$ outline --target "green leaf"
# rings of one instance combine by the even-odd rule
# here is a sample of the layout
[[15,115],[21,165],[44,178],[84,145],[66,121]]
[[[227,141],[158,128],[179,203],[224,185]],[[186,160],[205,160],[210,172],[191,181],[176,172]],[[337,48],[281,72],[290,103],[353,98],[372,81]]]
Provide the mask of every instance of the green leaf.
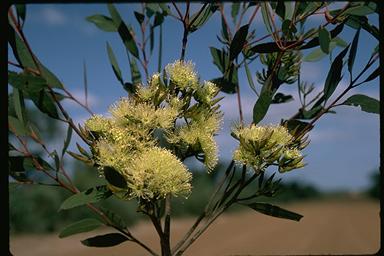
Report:
[[[317,48],[311,52],[303,58],[303,61],[308,62],[315,62],[320,60],[327,56],[327,55],[321,48]],[[330,49],[330,53],[336,46],[336,43],[332,41],[331,40],[329,51]]]
[[225,50],[220,50],[216,48],[212,47],[209,47],[211,55],[213,59],[213,62],[222,73],[224,73],[227,66],[229,62],[227,59],[227,56]]
[[167,4],[163,3],[159,3],[159,6],[163,12],[163,14],[168,15],[172,13],[170,8],[169,8]]
[[105,179],[112,185],[119,188],[127,188],[127,183],[125,179],[118,171],[111,167],[107,166],[103,168]]
[[371,14],[375,12],[376,11],[368,6],[364,5],[362,6],[360,6],[352,7],[348,9],[343,13],[344,15],[346,14],[360,16],[365,16]]
[[357,50],[359,37],[360,31],[360,29],[357,29],[356,33],[353,39],[350,52],[349,51],[348,64],[348,69],[351,74],[352,74],[352,71],[354,63]]
[[373,71],[362,83],[364,83],[370,81],[374,79],[380,75],[380,71],[379,68],[380,67],[376,68],[377,69]]
[[66,199],[61,205],[59,210],[65,210],[91,203],[95,203],[101,200],[103,200],[111,196],[112,192],[108,189],[106,185],[101,185],[103,186],[99,186],[92,188],[90,188],[85,191],[75,194]]
[[75,234],[87,232],[91,231],[101,226],[102,223],[99,220],[95,219],[87,218],[71,224],[68,226],[67,226],[60,232],[59,237],[62,238],[70,236]]
[[9,128],[10,131],[12,126],[12,132],[19,136],[24,136],[29,135],[29,131],[25,125],[18,119],[17,118],[12,116],[8,116],[8,125],[10,126],[10,130]]
[[[121,228],[119,229],[123,229],[127,228],[127,224],[125,222],[123,218],[114,212],[106,208],[101,207],[101,208],[104,213],[113,224],[115,226]],[[108,223],[105,224],[109,225]]]
[[101,235],[89,238],[81,241],[82,244],[86,246],[93,247],[109,247],[117,245],[121,243],[129,240],[128,238],[119,233],[108,233],[110,234]]
[[14,88],[12,92],[13,102],[13,104],[16,114],[17,117],[24,126],[25,126],[26,122],[26,117],[25,108],[24,99],[22,91],[16,88]]
[[72,133],[73,129],[72,129],[71,125],[68,125],[67,133],[66,138],[64,142],[64,145],[62,151],[62,157],[63,157],[70,143],[72,137]]
[[267,203],[251,203],[249,204],[243,204],[263,214],[275,217],[292,220],[299,221],[303,216],[294,212],[286,210],[280,207]]
[[233,20],[234,23],[236,23],[236,19],[239,12],[240,7],[240,3],[238,2],[234,2],[233,4],[232,2],[231,9],[231,16]]
[[[282,126],[283,124],[293,136],[295,136],[301,133],[302,130],[306,128],[309,124],[308,122],[304,122],[296,119],[289,119],[291,120],[286,120],[282,122]],[[313,127],[313,125],[309,125],[311,126],[308,128],[312,129]]]
[[254,83],[251,73],[251,72],[246,61],[245,60],[244,65],[247,77],[248,83],[251,89],[257,94],[258,94],[256,89]]
[[24,4],[15,4],[16,11],[18,18],[20,18],[23,22],[23,26],[24,24],[24,23],[26,16],[26,5]]
[[145,15],[141,13],[134,11],[134,13],[135,17],[139,24],[142,24],[145,18]]
[[22,156],[9,156],[8,159],[8,172],[11,177],[20,182],[28,182],[29,180],[27,176],[26,172],[31,169],[32,163],[32,162],[31,158],[27,158]]
[[362,111],[366,111],[364,112],[379,114],[380,112],[380,102],[377,100],[368,96],[360,94],[357,94],[350,97],[345,101],[341,104],[343,105],[360,106]]
[[49,86],[55,88],[63,89],[64,87],[64,86],[56,76],[41,63],[38,61],[37,60],[40,69],[41,71],[41,75],[46,81]]
[[330,98],[330,97],[335,90],[339,83],[341,79],[341,74],[343,66],[343,59],[347,52],[349,48],[349,46],[344,49],[344,50],[340,52],[331,65],[330,69],[327,76],[324,87],[324,95],[325,101]]
[[248,24],[239,28],[239,29],[235,34],[230,46],[229,56],[230,61],[234,60],[239,54],[242,50],[245,43],[246,43],[246,39],[248,32],[249,26]]
[[44,90],[40,90],[39,92],[29,92],[29,96],[40,111],[55,119],[59,119],[59,115],[56,106],[55,102],[49,92],[48,92]]
[[14,87],[21,90],[28,92],[38,92],[43,89],[47,87],[47,83],[46,83],[45,79],[33,75],[29,73],[17,73],[12,71],[8,71],[8,83]]
[[94,24],[100,29],[107,32],[116,32],[117,30],[117,28],[114,23],[112,19],[104,15],[98,14],[90,16],[89,16],[85,19],[88,21]]
[[108,42],[107,41],[106,45],[108,56],[110,62],[112,66],[113,71],[115,75],[119,82],[123,85],[124,83],[122,76],[122,74],[117,61],[114,53],[112,48],[110,46]]
[[[319,45],[320,44],[319,39],[319,37],[315,37],[299,48],[302,49],[307,49],[315,47]],[[342,24],[337,25],[334,29],[330,31],[330,35],[332,39],[336,37],[336,36],[342,32],[344,25],[344,23],[340,23]]]
[[257,124],[263,119],[267,112],[272,101],[272,96],[273,96],[270,90],[268,89],[264,89],[268,82],[265,82],[267,83],[263,85],[263,90],[262,88],[261,93],[253,108],[253,123],[256,124]]
[[282,93],[276,93],[271,103],[274,104],[286,103],[294,100],[293,96],[291,95],[286,95]]
[[191,22],[188,27],[188,31],[191,32],[193,32],[197,30],[205,24],[208,20],[214,13],[218,8],[218,5],[214,4],[208,4],[202,8],[204,8],[204,9],[192,15],[189,20],[191,21]]
[[336,43],[336,47],[337,46],[344,48],[348,46],[348,43],[344,40],[339,37],[336,37],[332,39],[331,42],[332,44],[332,42]]
[[319,39],[320,47],[323,52],[327,54],[329,54],[330,50],[330,46],[331,38],[330,32],[324,28],[320,28],[318,33],[319,35]]
[[285,12],[284,19],[286,19],[291,20],[293,16],[294,12],[294,7],[295,3],[290,1],[286,1],[284,2],[285,8]]
[[260,5],[261,5],[261,9],[262,17],[264,22],[264,26],[265,26],[269,34],[272,34],[272,26],[270,16],[269,3],[267,2],[261,2]]
[[363,16],[360,16],[352,15],[348,17],[345,23],[347,25],[355,29],[362,28],[372,35],[373,36],[378,40],[380,41],[379,30],[375,25],[370,24],[367,17]]
[[[282,51],[275,42],[270,42],[266,43],[262,43],[254,46],[249,50],[254,54],[259,53],[269,53],[278,52]],[[286,47],[288,47],[291,45],[296,43],[296,41],[287,41],[286,43]]]
[[155,16],[154,23],[154,27],[158,26],[162,24],[164,20],[164,18],[163,14],[159,13],[156,13]]
[[34,61],[32,56],[24,42],[18,35],[18,34],[14,32],[15,34],[15,38],[14,36],[15,42],[16,52],[15,57],[16,55],[24,68],[30,68],[36,70],[37,70],[37,68]]
[[134,40],[127,26],[122,19],[119,13],[113,4],[109,3],[108,5],[108,9],[112,18],[114,24],[126,48],[131,54],[137,58],[139,58],[139,54],[138,49]]
[[141,75],[139,70],[135,59],[131,59],[129,60],[131,73],[132,82],[134,85],[137,84],[141,83]]

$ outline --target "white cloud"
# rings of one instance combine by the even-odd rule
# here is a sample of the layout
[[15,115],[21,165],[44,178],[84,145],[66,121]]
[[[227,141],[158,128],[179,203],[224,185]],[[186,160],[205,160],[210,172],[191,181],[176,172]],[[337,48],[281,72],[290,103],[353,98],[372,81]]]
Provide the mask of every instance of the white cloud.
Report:
[[68,23],[69,19],[63,12],[56,8],[52,7],[45,7],[43,8],[42,8],[39,15],[41,20],[48,25],[54,26],[58,26],[65,25]]

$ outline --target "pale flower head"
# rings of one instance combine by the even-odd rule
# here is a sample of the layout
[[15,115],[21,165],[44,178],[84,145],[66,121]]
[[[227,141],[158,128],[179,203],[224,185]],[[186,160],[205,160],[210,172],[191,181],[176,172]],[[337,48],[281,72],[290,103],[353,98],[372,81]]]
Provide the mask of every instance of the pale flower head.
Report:
[[171,81],[180,89],[186,89],[190,87],[191,88],[195,89],[198,85],[198,78],[197,74],[194,69],[194,64],[190,61],[184,61],[178,60],[173,63],[166,66],[165,69]]
[[189,196],[191,189],[191,174],[183,164],[170,151],[156,147],[153,147],[136,156],[130,164],[130,181],[128,186],[130,187],[132,197],[136,197],[146,199],[152,199],[165,198],[166,195],[171,194],[175,196],[181,195],[182,196]]

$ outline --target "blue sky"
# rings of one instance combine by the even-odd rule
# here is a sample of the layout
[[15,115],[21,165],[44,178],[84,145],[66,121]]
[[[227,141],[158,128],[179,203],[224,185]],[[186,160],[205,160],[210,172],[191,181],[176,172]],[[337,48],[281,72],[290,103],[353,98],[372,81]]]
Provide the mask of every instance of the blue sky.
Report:
[[[114,50],[126,81],[130,80],[128,64],[124,47],[116,33],[109,33],[98,30],[94,25],[86,21],[86,17],[97,13],[109,15],[105,4],[34,4],[27,6],[27,18],[24,31],[32,47],[40,60],[55,73],[72,93],[80,100],[84,100],[83,81],[83,60],[87,63],[89,104],[94,113],[106,113],[108,106],[126,93],[115,78],[108,59],[105,47],[107,40]],[[305,150],[307,167],[282,175],[285,180],[298,180],[315,185],[324,190],[338,190],[343,189],[354,191],[366,188],[369,184],[369,174],[379,166],[379,116],[363,112],[354,107],[337,107],[335,115],[330,114],[323,117],[310,134],[311,143]],[[216,13],[203,28],[189,36],[186,58],[196,63],[196,68],[202,79],[208,80],[220,75],[219,70],[213,65],[208,46],[222,47],[216,38],[221,26],[219,13]],[[226,97],[221,103],[225,116],[223,129],[217,138],[220,148],[220,156],[228,162],[237,143],[229,134],[230,126],[238,120],[236,95],[222,95]],[[164,42],[163,65],[179,58],[181,49],[182,25],[174,19],[168,17],[164,24]],[[296,100],[282,105],[273,105],[262,123],[267,124],[279,122],[281,118],[288,118],[296,112],[299,106],[296,85],[282,85],[282,92],[292,94]],[[316,90],[321,90],[330,65],[328,58],[318,62],[303,62],[302,67],[302,79],[315,83]],[[257,97],[249,88],[245,73],[242,69],[239,75],[244,116],[247,123],[252,121],[252,109]],[[355,71],[365,64],[377,42],[366,31],[361,31]],[[349,93],[349,95],[360,93],[379,99],[379,81],[377,79]],[[118,4],[117,6],[126,23],[137,25],[132,11],[139,5],[135,4]],[[75,104],[67,102],[66,106],[76,122],[82,123],[90,115]],[[265,34],[260,14],[254,20],[257,38]],[[354,30],[347,28],[339,35],[348,43],[352,41]],[[323,20],[323,15],[311,19],[308,27],[317,27]],[[157,68],[156,46],[151,60],[150,71],[154,72]],[[343,79],[336,92],[341,92],[348,82]],[[253,74],[262,67],[257,64],[251,66]],[[372,14],[371,22],[378,25],[378,17]],[[345,69],[344,76],[347,79],[349,75]],[[10,50],[9,58],[14,59]],[[191,10],[198,8],[196,3]],[[339,47],[334,54],[340,51]]]

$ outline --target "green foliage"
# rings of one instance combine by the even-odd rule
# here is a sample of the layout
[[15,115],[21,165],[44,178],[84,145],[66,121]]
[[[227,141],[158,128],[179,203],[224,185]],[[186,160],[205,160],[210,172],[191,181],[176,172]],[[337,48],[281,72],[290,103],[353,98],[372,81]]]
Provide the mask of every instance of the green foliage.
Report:
[[298,221],[303,217],[302,215],[289,211],[277,206],[271,204],[265,203],[252,203],[248,204],[243,204],[263,214],[272,216],[274,217],[288,219]]
[[105,199],[111,196],[112,192],[104,185],[105,186],[99,186],[92,188],[90,188],[85,191],[78,193],[75,194],[68,198],[61,204],[60,209],[61,210],[67,210],[75,207],[80,206],[91,203],[95,203]]
[[343,105],[360,106],[362,111],[366,111],[364,112],[379,114],[380,112],[380,102],[377,100],[373,98],[369,97],[365,95],[360,94],[356,94],[356,95],[351,96],[341,104]]
[[119,233],[107,233],[109,234],[100,235],[86,239],[81,241],[82,244],[91,247],[109,247],[117,245],[124,242],[128,240],[128,238]]
[[95,219],[87,218],[71,224],[63,229],[60,233],[59,236],[61,238],[67,237],[75,234],[92,231],[93,230],[101,226],[102,224],[99,220]]

